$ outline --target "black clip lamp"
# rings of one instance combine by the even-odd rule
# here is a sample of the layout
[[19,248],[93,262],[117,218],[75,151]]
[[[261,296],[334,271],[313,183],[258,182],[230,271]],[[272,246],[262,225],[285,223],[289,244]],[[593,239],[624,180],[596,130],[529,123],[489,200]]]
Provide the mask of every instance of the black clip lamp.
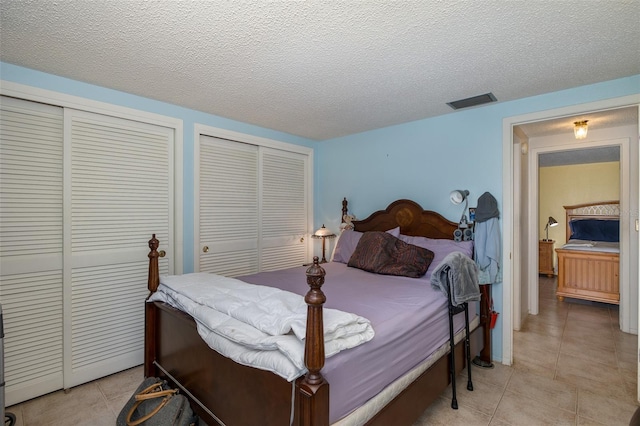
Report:
[[545,227],[546,235],[546,237],[544,241],[550,241],[548,235],[549,227],[554,227],[558,225],[558,223],[553,217],[549,216],[548,221]]

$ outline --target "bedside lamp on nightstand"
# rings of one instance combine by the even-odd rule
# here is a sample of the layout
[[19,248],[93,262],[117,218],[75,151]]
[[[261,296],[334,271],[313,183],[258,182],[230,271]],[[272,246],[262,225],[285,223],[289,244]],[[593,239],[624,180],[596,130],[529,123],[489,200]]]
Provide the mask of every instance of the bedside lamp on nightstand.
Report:
[[327,238],[334,238],[337,236],[334,234],[326,228],[325,229],[324,223],[321,228],[316,231],[312,236],[312,238],[321,239],[322,239],[322,259],[319,263],[327,263],[327,261],[325,255],[325,242]]
[[554,218],[550,216],[548,219],[548,221],[545,227],[546,234],[546,238],[542,241],[550,241],[549,238],[548,233],[549,227],[554,227],[558,225],[558,223]]

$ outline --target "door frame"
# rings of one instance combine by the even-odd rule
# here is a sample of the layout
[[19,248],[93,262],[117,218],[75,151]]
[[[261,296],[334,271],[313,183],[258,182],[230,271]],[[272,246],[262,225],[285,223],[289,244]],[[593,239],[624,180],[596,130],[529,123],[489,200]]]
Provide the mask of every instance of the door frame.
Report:
[[[529,231],[529,265],[536,265],[538,260],[534,251],[539,239],[539,205],[537,201],[539,192],[539,154],[561,151],[615,146],[619,147],[620,159],[619,163],[620,193],[619,199],[621,211],[629,211],[630,200],[628,198],[630,178],[629,162],[630,158],[629,138],[614,138],[575,142],[564,145],[535,146],[530,149],[529,166],[528,206],[530,211],[528,233]],[[629,321],[630,291],[630,242],[628,229],[624,229],[625,222],[621,220],[620,241],[620,267],[620,308],[619,313],[621,330],[625,332],[637,331]],[[538,269],[532,270],[528,273],[529,301],[529,312],[533,315],[537,315],[539,311],[539,296]]]
[[[194,201],[193,212],[194,216],[193,257],[193,271],[198,272],[200,269],[200,260],[199,256],[200,246],[199,214],[200,206],[200,200],[199,193],[195,190],[198,186],[200,175],[199,157],[200,155],[200,140],[201,136],[206,136],[238,142],[295,153],[306,155],[308,159],[307,182],[307,229],[308,234],[312,234],[314,225],[313,206],[314,195],[313,194],[314,158],[313,156],[314,152],[313,148],[303,146],[252,135],[215,127],[198,123],[194,123],[194,149],[193,166],[194,174],[193,178],[194,185]],[[307,237],[307,253],[312,253],[311,239]]]
[[[181,274],[183,270],[183,200],[182,196],[183,178],[183,120],[135,109],[116,105],[50,90],[44,89],[3,80],[0,80],[0,95],[27,101],[59,107],[63,109],[63,119],[65,123],[64,136],[64,148],[66,152],[63,159],[64,169],[64,192],[67,192],[68,162],[68,112],[74,110],[83,113],[96,114],[100,116],[133,121],[163,128],[172,135],[172,155],[173,159],[169,172],[170,178],[173,182],[173,197],[170,201],[173,205],[173,219],[170,225],[171,239],[165,247],[171,253],[170,274]],[[69,355],[66,351],[69,337],[65,331],[65,326],[62,322],[63,332],[63,358],[62,373],[63,377],[62,387],[74,386],[77,379],[81,382],[92,379],[80,374],[69,383]],[[66,211],[63,221],[63,241],[68,240],[69,225]],[[63,294],[63,307],[67,310],[68,296]],[[146,243],[139,248],[141,253],[147,253]],[[68,267],[66,258],[62,266],[63,270]],[[63,321],[68,321],[65,317],[68,313],[63,313]],[[142,284],[146,288],[146,280]],[[64,194],[65,199],[70,195]],[[167,167],[162,164],[158,167]]]
[[514,264],[519,264],[523,261],[519,248],[514,247],[515,235],[519,235],[522,231],[516,218],[520,218],[520,210],[519,203],[515,203],[514,188],[514,166],[513,162],[514,154],[514,127],[522,124],[553,119],[560,117],[576,115],[586,112],[633,106],[640,107],[640,95],[629,95],[600,101],[509,117],[503,118],[503,150],[502,154],[503,162],[503,232],[504,236],[503,253],[503,275],[505,284],[503,288],[503,333],[502,364],[511,365],[513,361],[513,305],[521,301],[514,299],[513,283],[519,282],[519,278],[515,274]]

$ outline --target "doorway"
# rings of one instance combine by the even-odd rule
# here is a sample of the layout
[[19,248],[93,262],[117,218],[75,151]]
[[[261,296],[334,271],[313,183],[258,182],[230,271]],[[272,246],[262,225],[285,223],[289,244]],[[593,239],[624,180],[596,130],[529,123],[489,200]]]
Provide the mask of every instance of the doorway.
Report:
[[[521,125],[559,120],[570,120],[576,116],[601,111],[632,107],[634,113],[633,120],[625,124],[633,129],[626,128],[629,150],[621,155],[629,169],[629,178],[621,196],[622,208],[626,213],[621,230],[628,240],[631,253],[627,253],[628,258],[625,270],[629,273],[626,281],[637,282],[638,270],[638,234],[630,231],[635,228],[635,217],[630,212],[637,211],[638,203],[638,107],[640,95],[629,96],[547,111],[506,118],[503,122],[503,156],[505,163],[503,174],[504,221],[503,225],[505,246],[503,256],[505,282],[516,283],[512,286],[506,285],[503,289],[503,309],[504,313],[503,336],[503,364],[511,365],[513,358],[513,335],[514,313],[520,301],[520,293],[530,295],[530,279],[522,279],[519,265],[528,265],[533,262],[535,272],[537,265],[537,256],[530,247],[537,243],[537,195],[535,191],[521,194],[522,175],[529,180],[533,167],[524,171],[515,160],[520,151],[538,156],[540,147],[530,148],[527,139],[514,134],[514,129]],[[525,207],[536,213],[525,222],[531,225],[526,227],[521,221],[522,208],[519,201],[524,197],[528,198]],[[637,285],[633,287],[634,293],[631,297],[636,312],[633,321],[629,320],[637,331],[637,302],[638,298]],[[596,131],[595,125],[589,140],[610,140],[616,138]],[[623,315],[630,315],[628,308]],[[570,127],[564,132],[571,131],[571,120]],[[526,276],[534,275],[529,271]],[[521,284],[526,287],[523,292]]]
[[[529,235],[529,255],[527,260],[529,275],[525,278],[528,285],[528,313],[537,315],[539,311],[538,283],[539,263],[537,248],[540,240],[547,236],[543,230],[550,216],[556,218],[560,225],[551,230],[552,239],[557,241],[554,248],[560,248],[566,239],[566,215],[563,206],[600,201],[619,200],[623,209],[630,205],[629,189],[630,185],[630,171],[629,138],[603,139],[611,134],[620,135],[626,131],[617,132],[614,128],[604,129],[592,141],[576,143],[565,135],[543,138],[531,143],[531,158],[528,159],[530,167],[528,187]],[[637,303],[633,303],[630,268],[633,263],[630,258],[630,234],[621,229],[620,252],[620,327],[622,331],[637,334]],[[556,169],[553,197],[545,193],[544,183],[546,176],[541,171],[541,165],[548,164],[564,165],[553,167]],[[599,175],[589,177],[589,173]],[[547,180],[547,187],[551,185]]]

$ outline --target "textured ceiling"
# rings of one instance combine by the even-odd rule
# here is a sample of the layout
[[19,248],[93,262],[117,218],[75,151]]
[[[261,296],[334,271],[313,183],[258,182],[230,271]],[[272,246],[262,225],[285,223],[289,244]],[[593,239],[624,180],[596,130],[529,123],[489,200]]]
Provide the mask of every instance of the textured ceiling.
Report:
[[321,140],[453,112],[445,103],[492,91],[500,102],[640,74],[640,2],[619,0],[439,1],[279,1],[95,0],[3,0],[0,12],[1,61],[159,100],[312,139]]
[[619,146],[608,146],[606,147],[560,151],[540,154],[538,158],[538,163],[539,167],[546,167],[593,163],[606,162],[613,162],[620,161],[620,150]]

